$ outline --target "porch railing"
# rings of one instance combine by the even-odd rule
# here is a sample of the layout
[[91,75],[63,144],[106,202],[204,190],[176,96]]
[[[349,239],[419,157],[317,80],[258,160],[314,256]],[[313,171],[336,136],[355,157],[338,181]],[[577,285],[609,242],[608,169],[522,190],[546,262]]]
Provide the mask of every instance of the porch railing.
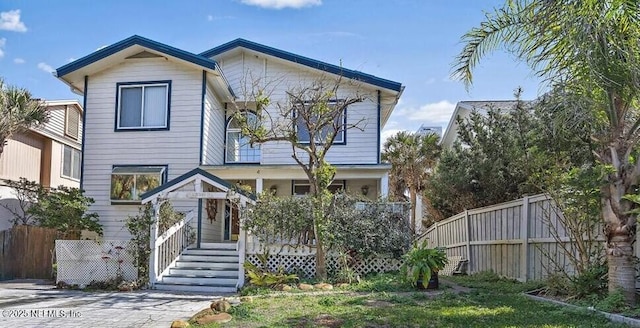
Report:
[[164,275],[168,273],[169,268],[173,265],[181,253],[190,245],[194,242],[195,238],[194,232],[189,223],[196,216],[193,210],[186,214],[182,220],[176,223],[159,236],[157,234],[157,222],[153,227],[151,233],[152,241],[151,239],[152,250],[150,268],[149,266],[150,282],[152,285],[161,279]]

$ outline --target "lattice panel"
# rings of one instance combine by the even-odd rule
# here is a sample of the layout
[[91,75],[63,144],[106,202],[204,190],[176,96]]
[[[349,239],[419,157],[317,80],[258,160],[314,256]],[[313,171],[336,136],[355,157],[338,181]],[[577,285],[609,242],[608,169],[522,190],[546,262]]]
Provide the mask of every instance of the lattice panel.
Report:
[[129,246],[129,241],[106,241],[98,242],[90,240],[56,240],[57,278],[57,282],[63,281],[68,284],[76,284],[84,287],[93,281],[105,281],[109,279],[116,278],[119,274],[127,281],[132,281],[137,279],[137,270],[133,256],[127,249]]
[[[282,268],[287,272],[294,272],[307,278],[311,278],[315,276],[315,254],[301,255],[270,255],[267,262],[269,269],[273,271]],[[358,262],[354,264],[353,269],[362,276],[372,272],[380,273],[399,270],[401,263],[398,259],[379,257],[377,258],[369,258]],[[326,259],[327,271],[332,272],[338,271],[338,257],[329,255]],[[257,254],[247,254],[246,259],[254,265],[261,266],[261,263]]]

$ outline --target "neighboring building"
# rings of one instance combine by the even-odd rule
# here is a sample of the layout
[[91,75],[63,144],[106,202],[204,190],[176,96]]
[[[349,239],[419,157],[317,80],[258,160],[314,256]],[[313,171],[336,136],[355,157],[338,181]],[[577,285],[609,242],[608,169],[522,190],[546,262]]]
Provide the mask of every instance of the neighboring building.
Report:
[[[7,142],[3,152],[0,156],[0,179],[5,179],[17,181],[22,177],[39,183],[46,187],[57,187],[61,185],[69,187],[79,187],[81,160],[81,148],[83,129],[82,121],[83,109],[79,102],[75,100],[58,100],[54,101],[44,101],[50,116],[48,122],[37,128],[33,128],[26,132],[13,135]],[[17,201],[13,190],[3,185],[0,180],[0,203],[13,207]],[[0,206],[0,231],[10,228],[10,220],[14,216],[6,209]]]
[[362,129],[349,129],[339,136],[326,159],[338,169],[333,187],[364,194],[373,199],[387,194],[389,165],[380,162],[380,133],[402,93],[403,86],[398,83],[241,39],[229,42],[198,55],[135,35],[57,69],[56,75],[75,92],[84,95],[86,132],[81,186],[95,202],[91,209],[99,214],[105,239],[130,239],[122,223],[127,216],[137,214],[142,194],[147,202],[159,196],[175,196],[171,203],[180,211],[194,211],[199,220],[194,224],[198,233],[197,246],[212,245],[223,253],[227,243],[243,237],[238,222],[238,211],[224,194],[234,184],[242,184],[257,193],[267,190],[278,195],[304,194],[309,188],[302,170],[291,158],[291,145],[275,142],[252,146],[246,143],[233,117],[236,104],[248,104],[240,110],[252,115],[253,106],[245,95],[254,83],[278,82],[272,93],[272,102],[284,101],[289,88],[307,84],[323,76],[347,78],[367,100],[349,107],[346,119],[348,123],[363,121]]
[[431,134],[435,134],[439,137],[442,137],[442,127],[440,126],[429,126],[421,125],[416,132],[417,133],[423,135]]
[[518,103],[514,100],[495,100],[493,101],[462,101],[458,102],[455,108],[444,134],[441,139],[441,144],[443,148],[451,148],[458,137],[458,127],[457,118],[465,119],[468,118],[473,111],[477,111],[481,114],[486,114],[488,110],[492,108],[500,110],[509,111]]

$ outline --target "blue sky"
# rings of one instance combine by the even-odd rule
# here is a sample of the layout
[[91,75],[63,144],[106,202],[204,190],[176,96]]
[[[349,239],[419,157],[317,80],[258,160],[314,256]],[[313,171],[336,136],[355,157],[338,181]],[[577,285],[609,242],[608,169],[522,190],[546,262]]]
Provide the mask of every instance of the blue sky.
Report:
[[41,1],[3,0],[0,4],[0,75],[7,83],[29,89],[34,96],[46,99],[66,99],[79,98],[51,74],[51,70],[90,53],[97,49],[136,34],[192,52],[198,53],[237,38],[243,38],[294,53],[357,70],[402,83],[407,88],[385,128],[383,138],[399,130],[416,130],[421,124],[446,127],[456,102],[466,100],[489,100],[512,99],[514,88],[523,86],[525,99],[534,99],[540,92],[537,79],[524,63],[518,63],[509,55],[498,52],[486,58],[476,70],[473,87],[467,92],[462,83],[449,80],[452,60],[462,47],[460,36],[483,20],[484,12],[501,5],[504,0],[428,0],[277,0],[103,1]]

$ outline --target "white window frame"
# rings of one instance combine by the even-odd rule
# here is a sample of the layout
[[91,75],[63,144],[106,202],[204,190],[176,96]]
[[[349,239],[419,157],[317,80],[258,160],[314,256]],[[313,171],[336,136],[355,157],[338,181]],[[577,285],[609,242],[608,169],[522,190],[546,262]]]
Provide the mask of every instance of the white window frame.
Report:
[[[233,164],[234,163],[260,163],[262,154],[261,153],[261,147],[259,144],[253,145],[255,146],[247,145],[255,151],[257,151],[257,160],[242,160],[242,146],[244,145],[239,145],[240,148],[238,150],[240,154],[238,157],[241,159],[237,160],[233,160],[229,159],[228,153],[229,151],[231,138],[229,137],[230,133],[238,133],[242,140],[242,132],[240,128],[230,128],[231,123],[235,120],[235,117],[231,116],[227,123],[226,127],[225,152],[225,163]],[[253,115],[257,121],[257,116],[253,113],[249,111],[243,111],[242,115]]]
[[[169,81],[162,81],[164,82],[134,83],[119,83],[117,93],[118,93],[117,112],[116,130],[137,130],[160,129],[169,129],[170,100],[170,94],[171,86]],[[159,86],[165,86],[165,120],[164,125],[156,126],[144,126],[144,111],[145,87],[157,87]],[[140,109],[141,113],[140,120],[140,126],[125,127],[121,126],[120,120],[122,116],[121,110],[122,96],[122,90],[128,88],[142,88],[141,106]]]
[[[81,176],[81,169],[82,171],[81,165],[82,155],[81,151],[75,148],[63,144],[61,158],[60,177],[68,179],[75,181],[79,181]],[[64,174],[65,168],[65,151],[67,148],[71,150],[71,158],[69,162],[71,166],[70,169],[70,175],[68,176]],[[74,158],[77,158],[77,168],[74,164]],[[77,178],[73,176],[77,172]],[[77,153],[77,157],[73,156]]]
[[[160,186],[166,182],[167,176],[167,165],[151,165],[147,166],[141,165],[113,165],[110,177],[109,200],[110,198],[111,203],[118,204],[140,204],[140,195],[137,194],[136,181],[137,181],[136,177],[139,175],[153,175],[160,174]],[[114,199],[111,194],[113,187],[113,175],[130,175],[134,177],[134,184],[131,191],[132,199]]]

